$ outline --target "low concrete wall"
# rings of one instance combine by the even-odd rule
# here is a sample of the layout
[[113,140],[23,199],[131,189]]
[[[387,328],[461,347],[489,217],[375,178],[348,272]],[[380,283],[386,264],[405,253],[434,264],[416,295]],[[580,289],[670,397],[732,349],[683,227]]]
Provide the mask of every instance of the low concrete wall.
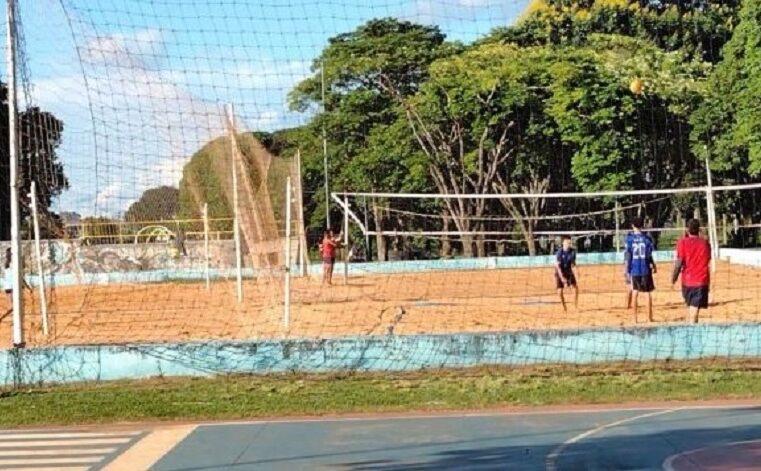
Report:
[[761,324],[703,325],[675,325],[644,328],[604,329],[571,331],[514,332],[474,334],[356,337],[316,340],[307,339],[254,342],[221,342],[119,346],[71,346],[22,350],[0,351],[0,380],[4,384],[31,384],[110,380],[183,375],[204,376],[233,373],[360,371],[403,371],[445,367],[463,367],[481,365],[584,364],[618,361],[682,360],[721,357],[761,357]]
[[734,264],[758,267],[761,267],[761,250],[747,249],[726,249],[722,248],[720,251],[720,258]]
[[[168,269],[182,270],[197,267],[203,267],[205,258],[203,241],[187,241],[184,245],[186,254],[180,254],[173,243],[108,244],[94,245],[84,245],[78,240],[72,241],[52,240],[42,242],[43,268],[47,274],[56,275],[129,272]],[[214,240],[209,243],[209,260],[211,268],[227,268],[235,266],[234,243],[230,240]],[[33,256],[33,245],[27,241],[23,245],[24,264],[28,271],[36,271],[36,260]],[[10,243],[0,241],[0,250],[3,254]]]
[[[468,270],[552,267],[555,263],[555,257],[550,255],[540,256],[517,256],[473,258],[434,260],[379,262],[349,264],[349,274],[365,274],[410,273],[428,271]],[[577,253],[577,264],[582,265],[617,264],[623,264],[624,260],[623,253],[607,252],[603,253]],[[669,262],[673,260],[674,251],[658,251],[653,254],[656,262]],[[343,263],[339,262],[335,268],[335,273],[342,273]],[[318,271],[321,267],[312,267]]]
[[[202,242],[188,242],[186,256],[175,256],[166,244],[135,244],[82,246],[75,242],[54,241],[44,245],[43,250],[49,256],[45,263],[47,285],[63,286],[67,285],[90,284],[145,283],[177,280],[203,280],[205,276]],[[349,276],[436,271],[551,267],[555,262],[554,256],[512,256],[456,259],[376,262],[349,264]],[[211,249],[210,278],[215,279],[228,279],[235,276],[234,248],[231,241],[214,241]],[[615,264],[623,263],[623,253],[580,253],[577,257],[579,265]],[[673,251],[660,251],[655,253],[656,262],[672,261]],[[318,262],[310,266],[310,275],[319,276],[322,268]],[[26,247],[25,251],[26,265],[32,269],[37,268]],[[29,274],[26,281],[31,285],[37,285],[39,277]],[[244,268],[243,277],[255,277],[255,269]],[[344,270],[343,262],[337,262],[334,273],[341,274]],[[298,266],[291,266],[292,273],[298,273]]]

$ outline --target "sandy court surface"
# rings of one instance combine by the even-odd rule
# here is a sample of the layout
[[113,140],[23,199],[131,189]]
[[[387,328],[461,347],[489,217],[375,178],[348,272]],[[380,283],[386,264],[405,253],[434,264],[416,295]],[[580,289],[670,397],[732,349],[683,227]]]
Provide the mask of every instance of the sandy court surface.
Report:
[[[283,291],[281,282],[244,282],[244,303],[236,303],[234,281],[216,281],[208,291],[202,283],[126,284],[58,287],[49,293],[51,333],[47,338],[42,335],[36,294],[27,293],[26,336],[29,345],[98,344],[134,342],[163,342],[220,339],[251,339],[372,335],[534,330],[635,325],[634,313],[626,310],[622,267],[617,265],[581,266],[579,305],[564,312],[556,294],[552,268],[427,272],[350,277],[347,286],[339,273],[333,287],[322,287],[316,279],[293,279],[291,325],[286,329],[283,324]],[[711,307],[702,317],[703,322],[761,322],[761,270],[720,263],[713,279]],[[669,282],[671,267],[663,264],[656,278],[657,290],[654,294],[655,325],[683,321],[685,314],[679,289],[672,290]],[[7,347],[11,336],[10,316],[6,314],[0,321],[0,345]],[[646,325],[644,309],[638,325]],[[8,304],[4,299],[3,312],[7,312]]]

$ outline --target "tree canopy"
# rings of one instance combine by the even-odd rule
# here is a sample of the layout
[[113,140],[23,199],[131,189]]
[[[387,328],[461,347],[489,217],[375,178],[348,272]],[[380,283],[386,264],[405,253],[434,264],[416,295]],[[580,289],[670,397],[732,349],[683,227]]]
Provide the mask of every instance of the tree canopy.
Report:
[[665,51],[681,50],[691,58],[700,58],[712,63],[719,62],[722,46],[730,39],[740,5],[740,0],[722,0],[718,1],[694,0],[532,0],[520,20],[514,25],[495,29],[483,41],[499,41],[510,42],[524,46],[554,44],[585,44],[593,33],[614,34],[646,39]]
[[[758,97],[759,0],[738,1],[624,0],[533,0],[517,24],[497,29],[470,45],[449,41],[439,28],[391,18],[375,19],[331,39],[312,65],[312,75],[296,85],[289,97],[291,109],[309,114],[307,125],[258,137],[268,147],[302,151],[307,219],[315,232],[323,227],[326,203],[324,195],[323,138],[326,142],[331,190],[448,194],[533,193],[665,188],[704,184],[704,156],[723,177],[742,166],[746,181],[761,172],[759,116],[754,97]],[[561,224],[542,221],[543,214],[558,213],[557,202],[538,197],[528,200],[447,199],[445,204],[408,200],[406,210],[437,214],[437,218],[414,228],[405,227],[377,201],[372,202],[370,222],[375,228],[425,229],[466,233],[487,230],[516,230],[522,233],[528,253],[535,253],[534,232]],[[646,217],[660,225],[682,208],[678,197],[648,207]],[[460,237],[464,254],[485,254],[484,239]],[[508,213],[501,223],[482,217],[494,213]],[[379,260],[384,258],[383,237],[377,237]],[[181,200],[187,199],[186,185],[180,186]],[[203,170],[192,178],[205,179]]]
[[[60,224],[57,217],[50,209],[54,198],[68,188],[68,180],[65,175],[63,166],[59,160],[57,150],[61,143],[64,126],[63,122],[52,114],[35,107],[19,112],[18,120],[19,142],[18,168],[20,180],[19,195],[22,221],[30,215],[30,200],[31,182],[35,181],[39,213],[44,232],[54,234],[58,232]],[[0,82],[0,149],[0,153],[4,156],[0,165],[0,203],[0,239],[8,240],[10,236],[10,207],[7,203],[10,199],[10,168],[8,162],[9,148],[8,115],[8,93],[7,86]]]
[[162,186],[146,190],[141,196],[139,200],[132,204],[130,206],[125,214],[125,220],[132,222],[159,221],[164,221],[174,219],[177,215],[179,208],[179,192],[176,188],[169,186]]

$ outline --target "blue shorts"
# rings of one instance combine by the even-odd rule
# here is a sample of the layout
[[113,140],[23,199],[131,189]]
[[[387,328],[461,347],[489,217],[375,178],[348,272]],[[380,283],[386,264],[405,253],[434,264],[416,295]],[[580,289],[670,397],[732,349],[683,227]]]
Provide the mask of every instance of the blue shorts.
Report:
[[702,309],[708,308],[709,292],[709,286],[693,287],[689,287],[683,286],[682,291],[684,300],[687,306]]
[[566,287],[577,287],[577,282],[575,276],[572,272],[570,273],[564,273],[563,275],[566,281],[565,285],[556,271],[555,275],[556,287],[558,289],[562,289]]

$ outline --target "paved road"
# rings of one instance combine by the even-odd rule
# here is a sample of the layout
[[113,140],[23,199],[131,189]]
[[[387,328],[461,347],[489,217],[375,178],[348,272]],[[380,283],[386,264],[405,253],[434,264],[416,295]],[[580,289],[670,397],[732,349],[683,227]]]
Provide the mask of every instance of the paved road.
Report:
[[478,470],[656,470],[665,469],[672,471],[761,469],[761,406],[699,406],[694,407],[620,408],[502,413],[455,414],[428,416],[276,421],[176,426],[127,430],[52,430],[0,432],[0,469],[26,470],[103,471],[150,469],[160,471],[255,470],[309,470],[320,469],[370,471],[473,469]]
[[[370,471],[465,469],[490,470],[568,470],[661,469],[671,456],[701,448],[761,438],[761,408],[710,408],[688,409],[663,408],[644,410],[609,410],[500,414],[457,416],[280,422],[200,426],[153,467],[155,471],[243,470],[248,469],[286,470],[328,469]],[[679,461],[676,470],[694,469]]]

